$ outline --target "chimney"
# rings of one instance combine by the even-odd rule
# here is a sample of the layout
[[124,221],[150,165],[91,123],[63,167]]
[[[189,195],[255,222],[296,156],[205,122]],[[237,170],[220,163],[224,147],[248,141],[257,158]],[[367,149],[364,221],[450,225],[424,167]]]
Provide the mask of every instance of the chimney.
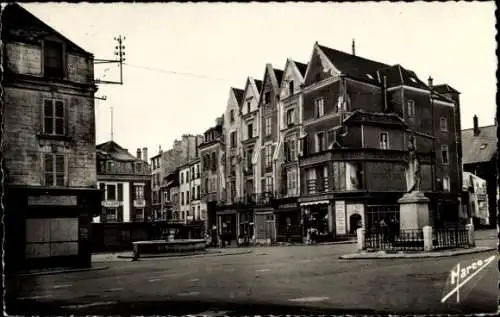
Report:
[[478,117],[475,115],[474,114],[473,120],[474,128],[473,126],[474,136],[478,136],[480,132],[478,124]]
[[141,160],[141,150],[139,147],[137,150],[137,159],[140,160]]
[[143,147],[142,154],[143,152],[143,161],[149,162],[148,161],[148,151],[147,147]]
[[431,90],[432,90],[433,86],[433,78],[430,76],[429,75],[428,81],[428,85]]
[[199,136],[197,134],[195,137],[195,158],[198,158],[199,152],[198,150],[199,140],[198,141]]
[[356,56],[354,55],[356,55],[355,50],[355,39],[353,39],[352,42],[352,55]]

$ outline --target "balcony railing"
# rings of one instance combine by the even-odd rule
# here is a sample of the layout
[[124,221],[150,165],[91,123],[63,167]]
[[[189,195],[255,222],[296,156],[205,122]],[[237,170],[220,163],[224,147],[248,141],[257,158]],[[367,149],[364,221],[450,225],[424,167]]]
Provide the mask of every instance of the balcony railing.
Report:
[[329,185],[329,181],[327,177],[316,179],[311,180],[307,180],[306,183],[307,194],[311,194],[322,193],[328,192],[330,190]]

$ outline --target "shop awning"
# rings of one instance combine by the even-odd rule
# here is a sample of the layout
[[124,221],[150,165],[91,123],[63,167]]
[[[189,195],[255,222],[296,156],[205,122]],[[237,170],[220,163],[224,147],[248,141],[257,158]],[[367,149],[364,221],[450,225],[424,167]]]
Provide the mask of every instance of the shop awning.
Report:
[[328,204],[331,202],[327,200],[321,200],[321,201],[305,202],[300,204],[300,206],[308,206],[317,205]]

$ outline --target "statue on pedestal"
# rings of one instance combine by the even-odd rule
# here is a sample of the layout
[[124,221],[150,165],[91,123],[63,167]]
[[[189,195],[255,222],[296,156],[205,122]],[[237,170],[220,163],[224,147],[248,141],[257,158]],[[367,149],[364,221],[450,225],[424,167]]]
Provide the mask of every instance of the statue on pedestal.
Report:
[[407,173],[406,173],[408,193],[416,192],[420,192],[421,186],[421,181],[420,164],[417,156],[416,147],[416,140],[415,135],[413,132],[410,136],[408,147],[409,151],[409,159]]

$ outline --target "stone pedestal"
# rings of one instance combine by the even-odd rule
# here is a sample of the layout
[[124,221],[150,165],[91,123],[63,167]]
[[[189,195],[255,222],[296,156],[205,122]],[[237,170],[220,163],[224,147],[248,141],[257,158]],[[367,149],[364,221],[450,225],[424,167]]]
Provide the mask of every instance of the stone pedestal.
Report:
[[432,221],[428,205],[430,201],[422,192],[416,191],[405,194],[405,195],[397,201],[400,205],[400,230],[411,229],[421,229],[425,226],[432,226]]

